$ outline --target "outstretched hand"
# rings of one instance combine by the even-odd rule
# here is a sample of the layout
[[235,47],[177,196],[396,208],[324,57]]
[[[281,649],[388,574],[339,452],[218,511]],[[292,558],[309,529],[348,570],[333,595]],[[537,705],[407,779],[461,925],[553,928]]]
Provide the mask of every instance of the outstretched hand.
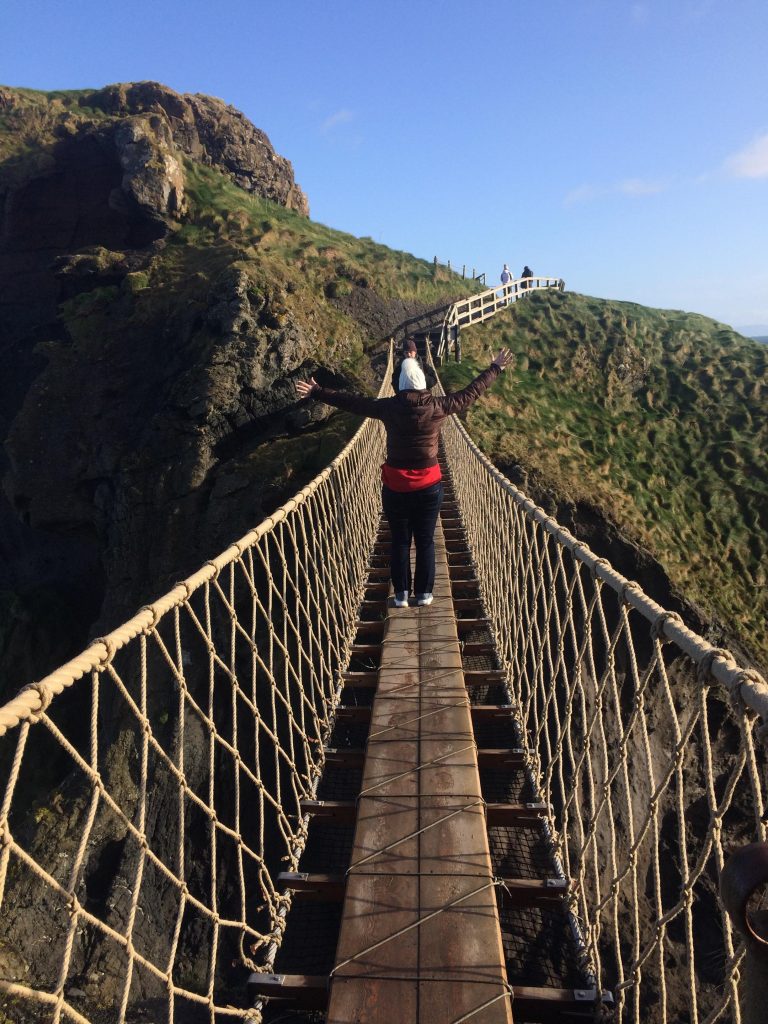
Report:
[[492,365],[496,365],[502,370],[513,361],[514,357],[512,351],[507,347],[501,349],[494,359],[492,361]]
[[295,381],[295,386],[299,399],[303,399],[309,397],[315,389],[320,388],[314,378],[310,378],[309,382],[298,380]]

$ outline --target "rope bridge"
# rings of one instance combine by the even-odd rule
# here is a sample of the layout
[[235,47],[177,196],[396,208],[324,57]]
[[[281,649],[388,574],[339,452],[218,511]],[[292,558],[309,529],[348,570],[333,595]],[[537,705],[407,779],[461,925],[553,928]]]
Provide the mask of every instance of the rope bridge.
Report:
[[[295,498],[187,580],[45,679],[26,688],[0,710],[4,783],[0,807],[0,1006],[11,1021],[145,1021],[147,1011],[177,1022],[196,1007],[206,1020],[260,1020],[260,1013],[235,998],[249,972],[270,972],[290,904],[277,882],[280,872],[295,871],[308,831],[301,803],[314,795],[338,700],[377,522],[383,430],[368,420],[339,457]],[[564,877],[571,879],[571,917],[599,987],[614,990],[619,1021],[740,1021],[737,992],[741,952],[715,896],[726,845],[765,838],[765,750],[756,730],[768,711],[768,685],[690,631],[550,519],[497,471],[454,419],[443,430],[446,452],[519,727],[529,749],[528,771],[549,809],[548,833]]]

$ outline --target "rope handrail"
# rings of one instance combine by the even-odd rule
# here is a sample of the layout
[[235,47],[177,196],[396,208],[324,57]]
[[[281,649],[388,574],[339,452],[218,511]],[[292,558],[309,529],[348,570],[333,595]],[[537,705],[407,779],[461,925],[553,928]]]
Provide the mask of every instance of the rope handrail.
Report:
[[513,501],[591,571],[594,575],[603,580],[630,606],[639,612],[669,640],[673,642],[699,666],[706,665],[712,676],[731,693],[737,693],[747,706],[768,723],[768,683],[758,671],[741,667],[731,652],[715,646],[686,626],[678,614],[665,609],[645,593],[639,584],[626,578],[612,568],[607,560],[596,555],[584,542],[580,541],[519,489],[484,455],[473,441],[461,421],[454,417],[453,427],[459,432],[469,452],[484,468]]
[[588,974],[616,995],[616,1020],[633,1024],[652,1019],[662,1024],[712,1024],[721,1018],[741,1022],[739,978],[744,951],[716,894],[727,846],[766,839],[768,685],[756,670],[741,668],[729,652],[714,647],[592,552],[509,481],[476,446],[459,420],[453,416],[442,433],[449,467],[517,725],[517,736],[530,753],[528,779],[536,796],[548,809],[547,830],[558,872],[572,881],[568,904]]
[[248,532],[190,576],[174,586],[171,590],[144,607],[135,615],[111,632],[92,641],[84,651],[42,679],[22,688],[16,695],[0,707],[0,736],[24,721],[32,719],[51,699],[90,671],[100,668],[119,650],[132,640],[152,627],[162,616],[183,603],[199,588],[219,575],[224,568],[242,557],[243,553],[309,498],[349,455],[366,429],[364,423],[340,453],[307,485],[253,529]]
[[[0,709],[0,765],[0,1001],[5,1012],[47,1014],[46,1020],[92,1022],[108,1015],[123,1024],[137,1008],[172,1021],[179,1004],[202,1006],[210,1016],[257,1021],[259,1012],[232,1002],[225,979],[231,963],[244,972],[269,971],[282,936],[290,898],[278,884],[278,873],[296,868],[309,828],[302,802],[315,794],[351,648],[370,552],[377,531],[384,432],[380,423],[367,419],[344,449],[311,483],[215,558],[47,677],[22,689]],[[379,395],[391,394],[392,345]],[[46,936],[43,956],[36,952],[35,935]]]

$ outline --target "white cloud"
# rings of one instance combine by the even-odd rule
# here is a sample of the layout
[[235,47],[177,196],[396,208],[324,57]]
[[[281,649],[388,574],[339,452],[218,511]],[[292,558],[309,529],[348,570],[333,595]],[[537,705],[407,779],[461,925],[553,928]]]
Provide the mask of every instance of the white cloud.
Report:
[[328,117],[320,124],[320,132],[325,134],[331,131],[340,125],[347,123],[353,120],[354,116],[353,112],[347,109],[341,109]]
[[725,169],[731,176],[739,178],[763,178],[768,177],[768,131],[756,137],[743,149],[727,158],[725,162]]
[[568,192],[564,200],[566,206],[593,201],[607,192],[605,188],[588,184],[584,184]]
[[641,196],[657,194],[665,190],[667,186],[660,182],[636,178],[624,180],[616,186],[616,190],[626,195],[633,196]]
[[564,200],[566,206],[590,202],[611,194],[619,194],[632,197],[640,197],[654,195],[664,191],[668,187],[665,183],[638,178],[631,178],[609,185],[584,184],[567,193]]

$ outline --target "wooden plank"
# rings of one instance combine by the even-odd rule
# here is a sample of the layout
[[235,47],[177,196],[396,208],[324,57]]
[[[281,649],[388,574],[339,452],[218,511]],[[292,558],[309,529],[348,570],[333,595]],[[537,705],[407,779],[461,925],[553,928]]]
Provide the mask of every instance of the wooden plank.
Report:
[[343,900],[346,883],[346,877],[342,875],[299,872],[282,872],[278,875],[277,882],[278,886],[293,892],[295,899],[312,899],[320,901],[335,902]]
[[492,684],[501,684],[505,682],[505,675],[503,671],[495,669],[485,670],[470,670],[464,669],[464,676],[465,685],[468,687]]
[[[565,989],[515,985],[510,988],[517,1021],[531,1019],[539,1022],[593,1020],[596,1003],[601,1002],[607,1009],[613,1005],[613,998],[609,992],[600,993],[595,989]],[[249,976],[247,987],[252,1001],[260,997],[304,1009],[324,1010],[328,1002],[329,980],[325,975],[286,975],[253,973]],[[380,1013],[379,1019],[384,1020],[385,1007],[381,1005],[382,990],[386,995],[387,989],[378,978],[345,980],[333,978],[332,989],[346,984],[354,987],[365,986],[364,990],[370,1001],[367,1007]],[[400,990],[407,998],[394,1009],[395,1016],[389,1020],[403,1022],[415,1019],[415,984],[411,983]],[[440,987],[449,987],[438,979],[429,979],[422,983],[426,991],[432,986],[432,994],[440,1000]],[[327,1024],[350,1024],[349,1018],[335,1015],[332,1000],[328,1010]],[[422,1018],[425,1022],[440,1019],[430,1016],[437,1006],[434,1000],[429,1002]],[[469,1012],[461,1002],[454,1006],[454,1021]],[[484,1022],[491,1020],[487,1014],[474,1014],[472,1018]],[[493,987],[486,986],[486,996],[494,998]],[[388,988],[390,994],[400,986],[393,985]]]
[[545,904],[560,904],[569,890],[569,880],[554,877],[539,879],[521,879],[504,877],[502,881],[505,891],[505,900],[515,906],[524,907]]
[[328,978],[323,975],[285,975],[254,973],[249,976],[247,986],[248,994],[252,1003],[259,997],[286,1003],[306,1009],[324,1010],[328,999]]
[[342,679],[347,685],[359,687],[376,687],[378,683],[378,670],[373,671],[363,671],[359,672],[351,671],[346,671],[342,673]]
[[385,621],[382,619],[378,620],[359,620],[355,626],[355,638],[364,636],[367,638],[374,637],[378,639],[383,638],[385,627]]
[[459,637],[469,632],[480,630],[490,630],[490,622],[487,618],[481,617],[471,618],[457,619],[456,625]]
[[365,594],[380,594],[384,595],[388,594],[390,585],[388,580],[369,580],[365,586]]
[[328,766],[352,768],[362,767],[365,759],[365,750],[362,748],[326,748],[324,752],[325,756],[325,764]]
[[505,704],[476,704],[471,707],[472,716],[474,720],[485,722],[496,720],[509,720],[512,713],[512,709],[511,705]]
[[488,656],[495,656],[496,652],[495,645],[489,641],[487,642],[467,642],[463,644],[462,652],[465,657]]
[[507,825],[532,828],[541,824],[542,816],[546,814],[549,809],[548,805],[544,803],[530,802],[532,803],[490,803],[486,805],[487,823],[489,827]]
[[359,644],[353,644],[350,651],[350,657],[369,657],[375,660],[380,655],[381,647],[379,644],[368,644],[363,643]]
[[372,708],[366,705],[339,705],[336,710],[336,721],[340,722],[357,721],[370,721]]
[[300,813],[317,819],[330,820],[342,823],[352,823],[355,819],[356,805],[355,801],[302,800],[300,804]]
[[477,758],[479,767],[518,769],[525,767],[527,751],[521,748],[503,748],[499,749],[489,748],[477,749]]
[[328,1010],[328,1021],[362,1024],[446,1024],[468,1013],[475,1024],[511,1024],[502,945],[470,712],[453,609],[449,568],[439,530],[435,602],[429,607],[392,610],[388,617],[369,732],[352,859],[348,873],[342,924]]

